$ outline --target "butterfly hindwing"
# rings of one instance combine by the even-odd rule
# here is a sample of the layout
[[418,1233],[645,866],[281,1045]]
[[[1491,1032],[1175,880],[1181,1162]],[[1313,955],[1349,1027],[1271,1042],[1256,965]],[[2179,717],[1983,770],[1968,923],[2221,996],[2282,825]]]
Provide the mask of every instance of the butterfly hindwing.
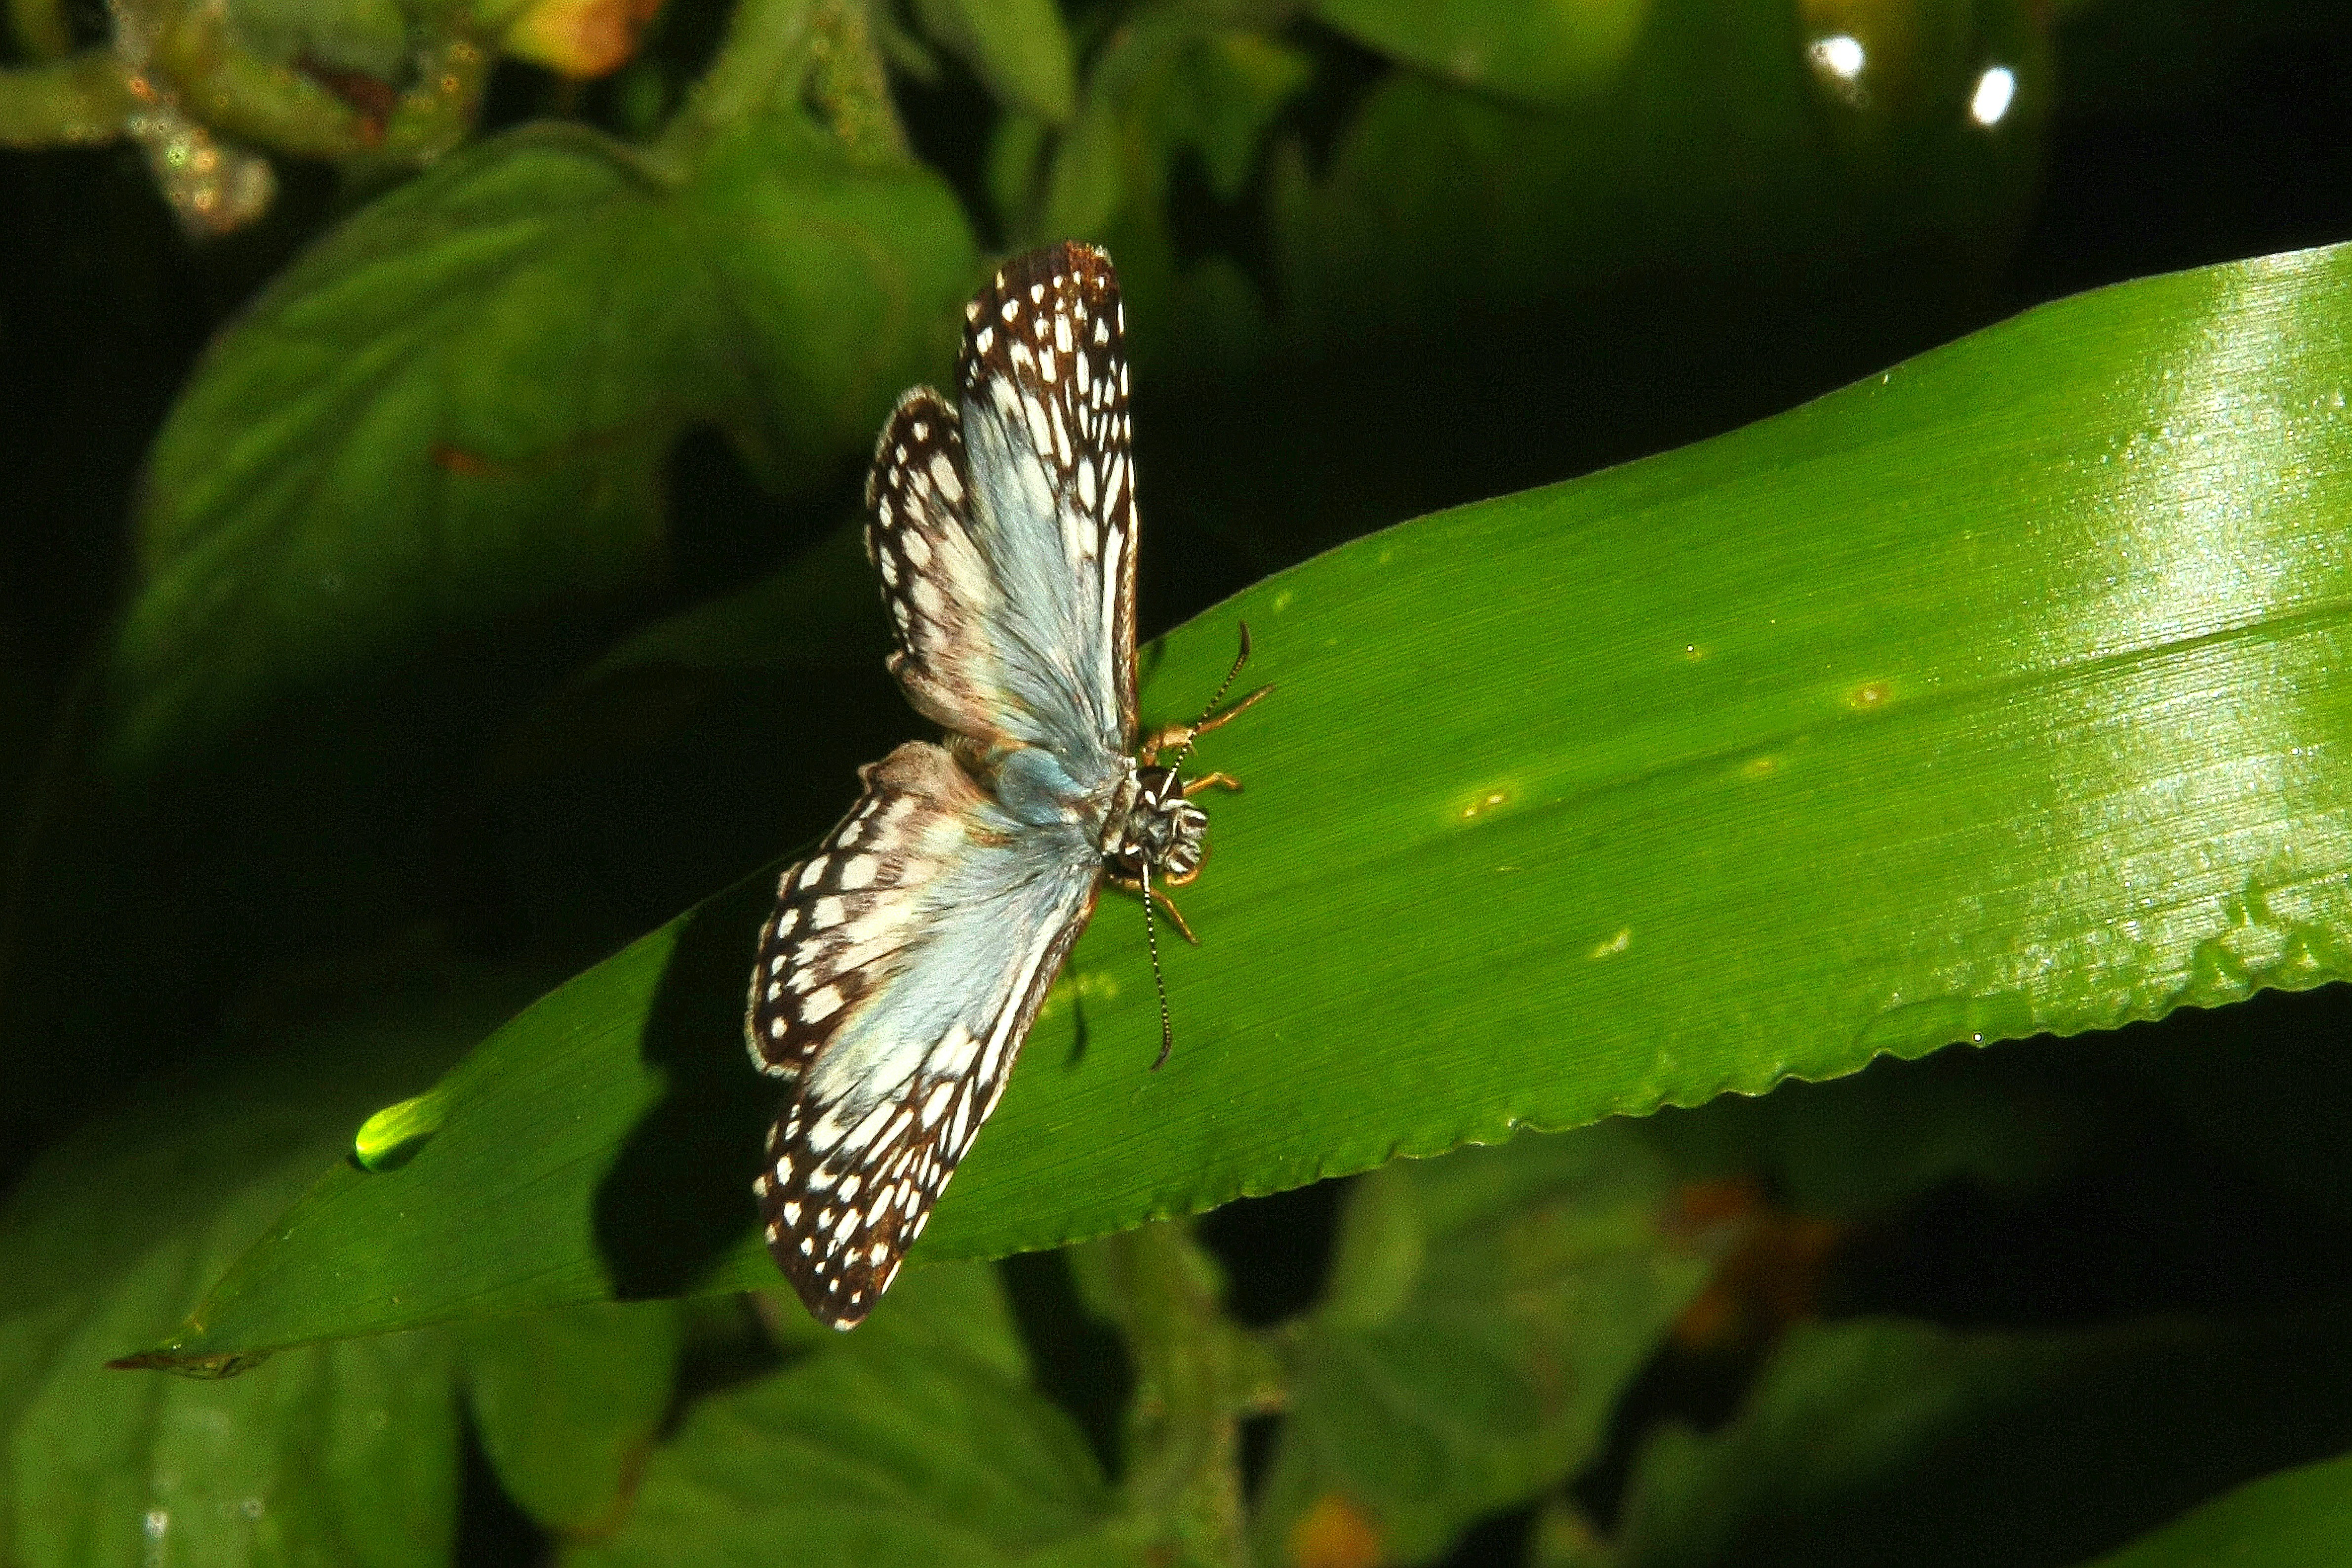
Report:
[[1055,752],[1075,777],[1092,785],[1113,775],[1135,733],[1134,650],[1136,528],[1122,311],[1115,272],[1102,251],[1066,243],[1010,261],[969,305],[955,409],[927,388],[904,397],[883,432],[867,485],[868,549],[882,577],[895,643],[891,665],[917,708],[953,731],[986,741],[1042,746]]
[[1092,907],[1100,861],[1074,820],[1054,814],[1015,819],[942,747],[912,742],[865,770],[866,795],[813,858],[784,874],[775,913],[762,930],[747,1022],[754,1058],[768,1071],[793,1079],[793,1091],[770,1136],[767,1164],[757,1183],[769,1247],[814,1314],[841,1329],[853,1326],[870,1311],[999,1094],[1039,1005]]
[[856,808],[824,838],[816,854],[782,873],[775,911],[762,929],[747,1014],[747,1038],[757,1065],[772,1075],[797,1079],[857,1011],[858,1005],[898,969],[916,936],[923,892],[935,869],[926,847],[961,833],[955,817],[961,803],[897,753],[860,771],[866,790]]

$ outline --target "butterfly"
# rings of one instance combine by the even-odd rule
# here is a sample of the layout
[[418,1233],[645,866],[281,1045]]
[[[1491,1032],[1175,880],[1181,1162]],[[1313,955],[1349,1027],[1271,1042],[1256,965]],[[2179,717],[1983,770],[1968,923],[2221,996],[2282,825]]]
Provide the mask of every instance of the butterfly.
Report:
[[[909,742],[862,770],[863,797],[807,860],[787,868],[760,939],[745,1026],[754,1063],[791,1085],[755,1184],[768,1247],[814,1317],[845,1331],[871,1311],[1000,1095],[1021,1045],[1107,877],[1142,894],[1148,935],[1155,897],[1191,938],[1164,889],[1198,875],[1209,819],[1190,797],[1211,786],[1239,787],[1223,773],[1186,781],[1178,771],[1193,741],[1266,695],[1264,687],[1221,713],[1216,706],[1249,656],[1248,638],[1200,721],[1138,740],[1135,653],[1137,520],[1119,284],[1106,252],[1067,242],[1010,260],[968,304],[954,405],[928,386],[905,394],[883,427],[866,488],[866,542],[891,626],[890,668],[912,706],[948,731],[944,744]],[[1161,1061],[1171,1041],[1163,988]]]

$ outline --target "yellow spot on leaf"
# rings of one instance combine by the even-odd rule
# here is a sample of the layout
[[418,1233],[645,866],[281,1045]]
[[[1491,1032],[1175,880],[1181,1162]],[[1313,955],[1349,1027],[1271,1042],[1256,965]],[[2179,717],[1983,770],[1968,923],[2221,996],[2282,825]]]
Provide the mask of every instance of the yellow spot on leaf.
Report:
[[1599,960],[1622,953],[1630,948],[1631,931],[1630,927],[1619,929],[1609,940],[1595,945],[1590,952],[1588,957],[1592,960]]
[[1866,710],[1879,707],[1890,700],[1892,694],[1889,686],[1885,681],[1869,681],[1861,685],[1849,693],[1846,700],[1849,707],[1858,710]]
[[1292,1527],[1287,1541],[1286,1562],[1294,1568],[1375,1568],[1384,1560],[1378,1531],[1363,1513],[1346,1499],[1335,1493],[1323,1495]]
[[1458,810],[1458,819],[1469,821],[1508,803],[1512,797],[1507,789],[1492,788],[1477,792],[1471,800]]

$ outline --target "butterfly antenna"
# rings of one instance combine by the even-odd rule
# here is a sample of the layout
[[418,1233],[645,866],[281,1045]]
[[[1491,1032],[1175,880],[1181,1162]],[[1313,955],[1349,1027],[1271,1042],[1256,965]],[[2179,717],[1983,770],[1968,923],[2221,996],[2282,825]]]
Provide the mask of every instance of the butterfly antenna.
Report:
[[1240,647],[1234,660],[1204,709],[1200,718],[1188,732],[1171,766],[1179,771],[1209,719],[1215,713],[1222,700],[1249,658],[1251,652],[1250,634],[1245,621],[1239,624]]
[[1156,932],[1151,911],[1151,895],[1148,862],[1141,868],[1142,898],[1146,924],[1147,942],[1152,965],[1162,1027],[1162,1047],[1150,1070],[1156,1072],[1167,1060],[1172,1047],[1172,1026],[1156,942]]

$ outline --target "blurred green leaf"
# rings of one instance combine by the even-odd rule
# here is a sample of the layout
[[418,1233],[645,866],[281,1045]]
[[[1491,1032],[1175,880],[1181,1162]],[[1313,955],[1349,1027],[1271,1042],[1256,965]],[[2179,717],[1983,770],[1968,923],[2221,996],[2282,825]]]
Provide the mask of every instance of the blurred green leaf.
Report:
[[1318,0],[1316,15],[1376,51],[1468,86],[1548,104],[1589,93],[1618,70],[1632,49],[1651,8],[1648,0]]
[[2228,1568],[2258,1563],[2263,1568],[2337,1568],[2352,1559],[2352,1456],[2320,1462],[2255,1480],[2120,1551],[2098,1560],[2095,1568]]
[[754,395],[725,421],[740,451],[774,489],[796,488],[868,451],[889,404],[913,381],[946,378],[961,330],[962,302],[982,270],[977,244],[952,188],[931,169],[843,140],[796,110],[762,114],[719,142],[706,156],[681,198],[698,255],[715,276],[727,317],[724,335],[706,346],[710,374],[723,385],[739,366]]
[[[1005,1366],[992,1324],[1004,1310],[970,1314],[972,1284],[993,1295],[992,1271],[969,1267],[912,1273],[853,1339],[839,1338],[783,1371],[702,1400],[653,1458],[626,1526],[609,1539],[572,1548],[567,1566],[819,1563],[928,1565],[1032,1562],[1057,1543],[1090,1549],[1068,1562],[1121,1563],[1126,1554],[1093,1533],[1108,1522],[1111,1500],[1089,1451],[1066,1416],[1028,1387],[1021,1368]],[[977,1318],[980,1353],[957,1345],[954,1322],[968,1314]],[[927,1298],[945,1294],[938,1311]]]
[[1259,1561],[1276,1562],[1309,1516],[1338,1500],[1378,1532],[1384,1563],[1432,1562],[1469,1522],[1538,1498],[1591,1458],[1623,1384],[1654,1354],[1674,1321],[1711,1272],[1708,1239],[1677,1229],[1666,1165],[1636,1134],[1614,1123],[1559,1136],[1519,1139],[1501,1149],[1468,1149],[1437,1162],[1391,1166],[1359,1182],[1348,1198],[1329,1291],[1300,1339],[1288,1414],[1254,1525]]
[[1179,174],[1189,160],[1196,163],[1213,202],[1237,206],[1247,197],[1277,113],[1307,86],[1312,73],[1307,56],[1259,31],[1175,7],[1142,11],[1117,30],[1091,71],[1077,118],[1054,147],[1035,213],[1020,205],[1034,158],[1018,123],[1003,133],[992,167],[992,188],[1015,217],[1015,228],[1039,240],[1079,234],[1106,243],[1118,259],[1127,299],[1156,301],[1152,315],[1129,310],[1129,346],[1138,362],[1175,374],[1194,364],[1229,373],[1255,363],[1271,341],[1267,303],[1229,255],[1196,255],[1177,237]]
[[841,529],[791,564],[694,609],[654,623],[582,668],[574,688],[591,689],[645,671],[726,669],[742,668],[813,669],[876,663],[889,650],[887,634],[872,610],[877,599],[872,568],[865,555],[862,521]]
[[[2158,278],[2043,308],[1779,418],[1660,458],[1399,526],[1262,583],[1147,652],[1141,709],[1150,722],[1193,712],[1248,620],[1273,697],[1201,750],[1251,787],[1214,805],[1216,862],[1185,900],[1202,943],[1167,964],[1178,1048],[1163,1072],[1148,1072],[1158,1026],[1140,919],[1109,898],[1043,1010],[1006,1098],[923,1240],[930,1258],[1037,1248],[1410,1156],[1856,1070],[1876,1055],[2116,1025],[2352,973],[2352,774],[2341,753],[2352,698],[2332,675],[2352,626],[2352,554],[2325,521],[2352,507],[2352,431],[2336,405],[2352,375],[2352,250],[2333,248]],[[443,1130],[396,1173],[332,1169],[171,1343],[195,1357],[579,1300],[718,1289],[769,1279],[747,1187],[777,1095],[740,1049],[741,988],[772,882],[762,872],[575,979],[489,1038],[449,1082]]]
[[473,1325],[463,1337],[470,1405],[483,1448],[509,1497],[551,1531],[593,1534],[618,1525],[656,1434],[668,1413],[680,1346],[677,1310],[667,1303],[595,1305]]
[[134,773],[281,700],[447,636],[644,581],[659,564],[658,463],[674,432],[707,395],[736,392],[701,351],[725,331],[724,316],[652,177],[628,152],[582,131],[538,127],[480,144],[391,194],[330,235],[278,279],[208,353],[158,438],[139,538],[144,579],[118,646],[115,681],[121,708],[109,761]]
[[[1267,210],[1285,335],[1322,351],[1343,348],[1374,332],[1455,333],[1481,317],[1541,311],[1595,286],[1648,280],[1662,268],[1745,286],[1857,254],[1899,255],[1911,271],[1974,285],[2006,249],[2033,196],[2053,76],[2044,15],[2021,0],[1927,0],[1897,7],[1814,0],[1797,14],[1778,0],[1661,0],[1574,6],[1526,0],[1497,7],[1364,0],[1361,9],[1414,27],[1494,30],[1538,17],[1647,16],[1639,48],[1604,87],[1547,110],[1410,71],[1391,72],[1365,89],[1328,156],[1287,142],[1277,149]],[[1893,30],[1847,79],[1807,52],[1849,26]],[[1995,125],[1979,124],[1968,110],[1980,72],[1996,62],[2011,71],[2013,101]]]
[[[885,1327],[885,1336],[906,1351],[936,1351],[953,1358],[982,1363],[1010,1383],[1025,1383],[1032,1373],[1020,1326],[994,1267],[973,1263],[952,1263],[922,1268],[908,1276],[922,1284],[898,1302]],[[820,1326],[798,1309],[789,1289],[780,1283],[755,1295],[772,1326],[775,1342],[788,1352],[831,1349],[847,1342],[835,1331]]]
[[1685,1180],[1762,1176],[1777,1199],[1799,1213],[1851,1219],[1878,1215],[1956,1183],[2010,1196],[2038,1189],[2055,1176],[2085,1141],[2087,1113],[2042,1071],[2040,1052],[2019,1047],[1977,1054],[1948,1050],[1916,1062],[1881,1058],[1860,1074],[1829,1084],[1790,1083],[1761,1098],[1727,1097],[1691,1110],[1667,1110],[1645,1124],[1643,1133],[1666,1153]]
[[519,617],[599,604],[648,584],[666,556],[658,468],[688,418],[722,418],[770,482],[798,485],[869,441],[872,423],[903,384],[942,361],[977,256],[951,194],[926,169],[855,156],[792,102],[717,130],[685,173],[590,132],[531,127],[474,147],[363,210],[307,253],[212,348],[159,437],[140,528],[142,583],[115,650],[110,767],[137,775],[279,704]]
[[411,17],[398,0],[235,0],[226,9],[232,32],[257,55],[289,66],[303,61],[369,75],[384,83],[399,82],[406,61]]
[[915,0],[916,11],[929,35],[964,61],[1000,100],[1030,110],[1054,125],[1067,121],[1076,110],[1077,88],[1073,44],[1055,0]]
[[2247,1477],[2339,1448],[2352,1434],[2352,1354],[2340,1341],[2340,1305],[2320,1312],[2231,1328],[2176,1321],[2068,1332],[1956,1333],[1895,1319],[1797,1328],[1759,1374],[1737,1421],[1704,1437],[1676,1426],[1654,1437],[1635,1460],[1612,1546],[1619,1568],[1899,1562],[1925,1568],[1997,1563],[2025,1568],[2059,1568]]
[[188,1379],[104,1366],[179,1318],[346,1141],[366,1106],[428,1080],[499,1006],[500,984],[455,984],[443,974],[445,994],[399,1016],[305,1035],[303,1054],[282,1053],[201,1084],[182,1084],[70,1137],[43,1156],[0,1209],[0,1423],[8,1459],[0,1468],[0,1559],[25,1568],[82,1568],[82,1564],[331,1562],[383,1568],[445,1563],[455,1529],[458,1486],[456,1362],[446,1335],[418,1334],[296,1351],[233,1379]]
[[510,780],[566,770],[582,772],[619,752],[660,743],[696,713],[716,700],[744,700],[744,674],[773,684],[767,708],[779,711],[787,695],[814,678],[838,681],[845,669],[869,675],[888,652],[887,634],[874,612],[872,569],[865,557],[860,524],[841,531],[780,572],[769,574],[695,609],[655,622],[584,666],[509,735],[499,760],[499,772]]

